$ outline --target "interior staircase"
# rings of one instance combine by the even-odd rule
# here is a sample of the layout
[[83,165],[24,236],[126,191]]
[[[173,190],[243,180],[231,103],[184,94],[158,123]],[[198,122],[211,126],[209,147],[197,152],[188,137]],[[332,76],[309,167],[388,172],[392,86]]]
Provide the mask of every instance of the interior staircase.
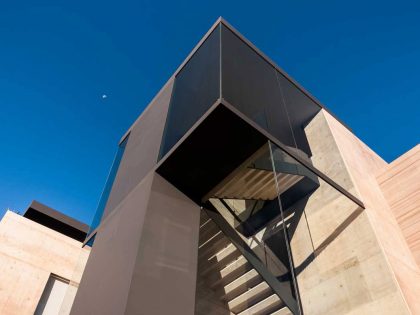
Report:
[[[196,314],[237,314],[244,315],[252,314],[259,315],[290,315],[292,314],[279,297],[263,279],[259,274],[233,244],[207,215],[204,211],[201,211],[199,244],[198,257],[198,281],[201,283],[200,288],[205,286],[207,291],[205,295],[217,300],[219,311],[210,311],[209,308],[207,313],[201,313],[197,310]],[[227,311],[224,313],[220,311],[220,304]]]

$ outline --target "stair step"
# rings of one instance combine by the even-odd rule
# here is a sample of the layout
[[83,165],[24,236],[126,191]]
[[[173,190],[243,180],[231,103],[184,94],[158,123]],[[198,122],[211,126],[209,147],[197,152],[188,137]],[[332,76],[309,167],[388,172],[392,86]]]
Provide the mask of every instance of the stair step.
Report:
[[200,226],[204,224],[204,223],[210,219],[210,218],[206,213],[206,212],[202,210],[200,213]]
[[215,234],[210,238],[206,240],[206,241],[199,244],[198,251],[199,256],[202,256],[204,252],[205,254],[206,252],[206,250],[211,249],[209,248],[216,250],[220,250],[220,247],[218,247],[214,248],[214,245],[218,244],[218,243],[220,240],[225,238],[224,234],[220,231],[219,232]]
[[209,262],[214,262],[216,263],[224,260],[229,257],[233,254],[235,253],[239,253],[239,252],[233,243],[229,243],[229,244],[218,252],[208,259]]
[[277,310],[282,306],[282,302],[279,297],[275,294],[272,294],[272,295],[241,312],[237,314],[240,315],[258,315],[269,314]]
[[245,273],[233,281],[224,286],[222,290],[219,291],[222,300],[226,301],[231,300],[238,296],[259,283],[262,282],[262,278],[259,274],[255,269],[251,269],[251,270]]
[[231,242],[230,244],[214,255],[207,259],[203,259],[199,264],[198,270],[200,270],[200,274],[205,275],[211,272],[217,272],[225,267],[238,258],[241,254]]
[[269,314],[271,315],[293,315],[291,311],[285,306],[280,309],[272,313]]
[[200,229],[204,228],[207,224],[211,223],[213,221],[209,218],[208,218],[204,220],[201,220],[200,218]]
[[199,239],[199,243],[200,245],[205,243],[206,242],[212,237],[217,234],[220,230],[215,223],[211,222],[209,223],[207,223],[201,230],[200,228]]
[[217,288],[218,285],[225,285],[231,282],[252,268],[250,264],[242,254],[239,258],[234,261],[218,272],[214,272],[210,274],[206,277],[211,285],[212,288]]
[[230,240],[224,236],[225,235],[221,232],[213,237],[213,238],[209,240],[204,244],[202,244],[198,251],[198,258],[199,262],[204,261],[202,260],[207,260],[216,253],[227,246],[230,242]]
[[199,251],[198,255],[199,260],[198,267],[203,281],[207,282],[212,289],[216,291],[216,295],[229,306],[230,314],[247,315],[293,315],[290,311],[257,272],[246,259],[230,241],[204,211],[201,211],[200,220]]
[[268,297],[274,293],[271,288],[266,282],[262,282],[257,285],[251,288],[245,292],[228,302],[229,310],[235,313],[239,313]]
[[204,220],[202,224],[200,224],[200,232],[201,234],[203,230],[204,231],[210,227],[208,226],[217,226],[214,222],[214,221],[209,218],[205,220]]
[[199,245],[199,251],[206,247],[211,245],[213,240],[213,242],[214,242],[223,237],[224,237],[224,234],[220,231],[216,231],[215,233],[211,235],[206,239],[202,241]]

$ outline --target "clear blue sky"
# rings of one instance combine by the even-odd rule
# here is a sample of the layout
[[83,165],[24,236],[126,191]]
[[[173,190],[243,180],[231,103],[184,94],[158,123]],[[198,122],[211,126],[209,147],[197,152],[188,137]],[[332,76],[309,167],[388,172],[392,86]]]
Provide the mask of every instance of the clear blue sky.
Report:
[[89,224],[94,212],[115,152],[118,140],[217,18],[222,15],[226,19],[350,126],[358,136],[386,160],[391,161],[418,143],[420,136],[420,2],[349,1],[187,1],[59,1],[2,1],[0,9],[0,141],[2,148],[0,159],[0,216],[7,207],[23,212],[32,199],[36,199]]

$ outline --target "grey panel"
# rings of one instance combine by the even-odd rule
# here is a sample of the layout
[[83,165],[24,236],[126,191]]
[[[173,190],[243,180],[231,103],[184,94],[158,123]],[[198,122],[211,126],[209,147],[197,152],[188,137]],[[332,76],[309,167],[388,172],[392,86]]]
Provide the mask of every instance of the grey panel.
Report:
[[199,232],[200,210],[198,206],[156,173],[154,179],[137,255],[125,314],[175,314],[194,315],[198,242]]
[[173,79],[159,94],[146,109],[133,127],[116,177],[104,213],[103,218],[105,218],[127,195],[144,177],[156,164],[165,122],[173,86]]
[[114,213],[100,226],[72,309],[71,315],[88,314],[193,314],[194,309],[200,208],[193,202],[157,174],[152,171],[116,209]]
[[124,313],[126,303],[142,230],[154,175],[153,171],[137,186],[131,195],[122,202],[112,216],[99,227],[94,246],[91,251],[70,315],[91,314],[111,315]]

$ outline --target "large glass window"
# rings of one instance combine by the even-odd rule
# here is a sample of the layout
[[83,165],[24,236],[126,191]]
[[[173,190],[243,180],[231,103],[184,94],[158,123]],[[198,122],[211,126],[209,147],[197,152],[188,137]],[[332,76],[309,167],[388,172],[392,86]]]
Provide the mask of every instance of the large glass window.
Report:
[[246,116],[289,148],[289,151],[303,159],[314,166],[344,188],[353,193],[351,184],[343,180],[336,172],[336,163],[341,169],[345,169],[345,164],[339,154],[338,149],[325,117],[325,112],[321,110],[321,106],[284,74],[269,62],[228,27],[221,23],[209,36],[188,61],[175,77],[174,85],[159,154],[159,160],[167,153],[205,113],[220,97],[239,110]]
[[314,166],[344,188],[353,193],[351,183],[345,181],[339,173],[345,170],[345,166],[325,117],[327,115],[315,101],[238,36],[227,27],[222,25],[221,41],[222,59],[222,97],[286,146],[298,156]]
[[161,146],[159,158],[163,157],[176,143],[211,106],[220,96],[220,25],[210,35],[176,76],[164,133]]
[[276,70],[279,85],[283,101],[286,107],[288,117],[293,134],[295,145],[296,147],[304,152],[309,156],[313,155],[305,132],[305,128],[320,110],[320,106],[315,103],[289,80]]
[[295,143],[282,96],[278,83],[275,69],[252,49],[232,32],[227,28],[223,26],[222,29],[222,97],[263,128],[269,132],[287,146],[295,146]]

